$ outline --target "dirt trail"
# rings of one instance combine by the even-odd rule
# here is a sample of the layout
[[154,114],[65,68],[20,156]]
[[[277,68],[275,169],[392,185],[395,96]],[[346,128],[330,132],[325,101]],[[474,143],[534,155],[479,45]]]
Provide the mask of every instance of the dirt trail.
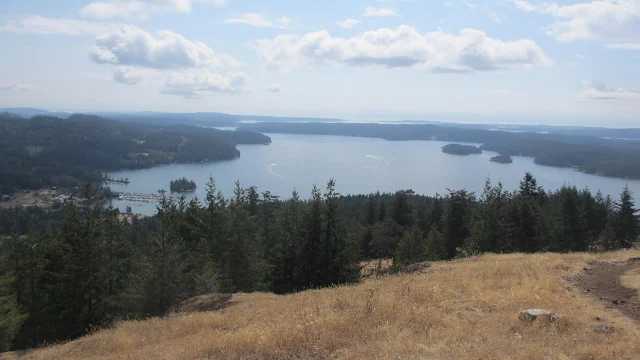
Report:
[[622,285],[620,279],[622,275],[640,267],[640,258],[633,258],[626,261],[612,262],[608,262],[590,261],[580,274],[579,274],[568,279],[571,283],[589,295],[597,298],[607,303],[607,308],[614,308],[618,309],[626,315],[640,323],[640,297],[637,289],[628,288]]

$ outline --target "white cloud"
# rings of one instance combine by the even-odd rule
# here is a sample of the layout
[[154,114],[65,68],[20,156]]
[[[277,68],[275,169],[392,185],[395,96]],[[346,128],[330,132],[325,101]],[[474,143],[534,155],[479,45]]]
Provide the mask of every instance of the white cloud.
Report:
[[517,7],[527,12],[531,12],[537,10],[537,7],[528,2],[524,0],[511,0]]
[[199,98],[208,93],[226,93],[233,94],[247,91],[249,79],[248,75],[243,72],[239,72],[231,73],[225,76],[212,72],[206,68],[194,69],[181,72],[175,72],[170,74],[161,92],[168,94],[184,96],[186,98]]
[[64,35],[93,36],[118,29],[118,24],[85,21],[72,19],[48,18],[36,15],[21,18],[17,20],[11,20],[4,25],[0,26],[0,31],[5,31],[28,34],[49,35],[59,34]]
[[12,82],[10,83],[0,83],[0,90],[7,91],[17,91],[22,92],[29,91],[33,90],[33,87],[29,85],[18,82]]
[[[164,12],[190,13],[192,9],[193,0],[112,0],[106,1],[89,3],[80,10],[80,15],[98,19],[107,19],[122,18],[126,19],[137,18],[143,19],[148,17],[151,13]],[[223,6],[228,2],[225,0],[196,0],[199,2],[209,3],[218,6]]]
[[338,25],[342,28],[350,29],[360,24],[360,20],[350,18],[340,22],[337,22]]
[[569,41],[579,39],[638,39],[640,32],[640,0],[599,0],[588,3],[581,3],[563,6],[555,4],[546,5],[544,11],[560,19],[547,28],[547,33],[560,41]]
[[462,72],[485,71],[504,69],[526,68],[549,65],[551,62],[537,44],[531,40],[503,41],[489,37],[482,31],[471,29],[462,29],[459,34],[446,33],[442,30],[422,34],[412,27],[402,26],[394,29],[385,28],[367,32],[351,38],[333,37],[325,30],[299,35],[281,35],[271,39],[260,40],[256,42],[256,48],[266,65],[286,71],[292,68],[317,65],[344,65],[360,67],[375,66],[390,68],[416,68],[433,72]]
[[607,48],[625,50],[640,50],[640,43],[619,43],[617,44],[610,44],[606,45]]
[[471,9],[475,9],[476,7],[477,6],[473,3],[467,0],[464,0],[464,3],[467,8]]
[[445,7],[449,7],[453,5],[453,2],[451,1],[445,1],[444,5]]
[[546,3],[540,6],[536,6],[524,0],[511,0],[516,6],[524,11],[550,15],[555,18],[555,22],[546,27],[546,34],[560,41],[588,40],[629,41],[638,41],[640,37],[640,0],[594,0],[590,2],[584,2],[565,5],[554,3]]
[[579,87],[582,91],[580,93],[580,98],[586,99],[601,100],[631,99],[640,99],[640,91],[636,89],[629,89],[618,87],[610,87],[600,81],[582,81]]
[[152,69],[139,68],[129,67],[118,67],[114,73],[112,79],[115,82],[128,85],[135,85],[140,83],[146,79],[152,77],[159,75],[159,73]]
[[283,89],[280,84],[272,84],[268,86],[267,87],[267,91],[270,92],[274,93],[278,93],[283,91]]
[[385,8],[367,7],[364,12],[363,16],[366,17],[381,17],[392,16],[396,15],[396,10],[389,8]]
[[214,53],[212,49],[202,42],[189,40],[179,34],[168,31],[160,31],[156,37],[137,27],[129,25],[124,25],[116,32],[96,37],[95,45],[90,48],[89,56],[92,62],[163,69],[178,68],[187,68],[207,66],[236,66],[240,64],[230,55]]
[[230,18],[225,20],[226,23],[237,24],[244,24],[253,26],[258,27],[268,27],[285,28],[291,24],[293,20],[285,16],[279,18],[272,21],[268,19],[262,15],[257,13],[247,13],[238,18]]

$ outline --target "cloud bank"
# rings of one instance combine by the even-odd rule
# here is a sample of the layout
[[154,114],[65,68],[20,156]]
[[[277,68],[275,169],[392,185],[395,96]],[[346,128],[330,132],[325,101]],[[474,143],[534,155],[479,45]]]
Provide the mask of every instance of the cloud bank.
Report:
[[247,74],[243,72],[239,72],[231,73],[225,76],[213,72],[208,69],[204,68],[202,69],[196,69],[180,72],[175,72],[169,75],[162,92],[166,94],[179,95],[188,98],[199,98],[208,93],[223,93],[232,94],[246,92],[248,87],[249,78]]
[[432,72],[467,72],[527,68],[549,65],[551,62],[537,44],[531,40],[503,41],[489,37],[481,30],[463,29],[457,34],[447,33],[441,30],[434,32],[420,33],[412,27],[401,26],[394,29],[384,28],[367,32],[351,38],[333,37],[325,30],[299,35],[281,35],[271,39],[260,40],[256,42],[256,49],[265,63],[270,66],[285,71],[295,68],[317,65],[339,65],[359,67],[378,66],[389,68],[416,68]]
[[89,58],[96,63],[145,67],[159,69],[170,69],[189,68],[207,66],[236,66],[240,63],[230,55],[214,53],[212,49],[202,42],[189,40],[179,34],[169,31],[160,31],[156,37],[141,29],[130,25],[124,25],[117,31],[96,37],[95,45],[89,51]]
[[640,99],[640,91],[636,89],[629,89],[618,87],[610,87],[600,81],[582,81],[580,85],[581,92],[580,93],[580,98],[584,99],[601,100],[631,99]]

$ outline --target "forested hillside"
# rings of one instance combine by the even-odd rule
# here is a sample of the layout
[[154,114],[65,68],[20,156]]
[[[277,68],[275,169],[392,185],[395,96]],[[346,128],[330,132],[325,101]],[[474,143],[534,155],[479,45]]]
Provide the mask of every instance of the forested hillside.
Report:
[[204,293],[268,291],[286,293],[359,281],[359,262],[368,259],[393,258],[393,271],[424,260],[444,260],[484,253],[602,251],[633,247],[638,241],[638,218],[632,194],[625,187],[618,200],[567,186],[553,192],[542,191],[531,174],[526,174],[516,192],[505,192],[500,184],[486,183],[483,194],[475,194],[462,190],[452,190],[442,196],[431,197],[416,195],[410,190],[387,194],[340,196],[332,180],[323,191],[314,187],[308,200],[302,200],[294,190],[290,199],[283,200],[253,187],[243,188],[238,184],[233,195],[227,198],[217,190],[213,181],[208,182],[206,199],[173,202],[167,198],[159,204],[157,216],[147,218],[121,217],[116,210],[104,208],[90,187],[85,188],[84,201],[55,210],[47,211],[35,208],[0,209],[0,349],[19,349],[79,336],[96,327],[106,326],[119,319],[130,319],[162,314],[184,299]]
[[536,164],[560,167],[574,167],[584,172],[622,178],[640,178],[640,141],[632,141],[600,138],[591,136],[579,136],[530,132],[521,132],[493,131],[481,129],[419,124],[387,124],[301,123],[296,124],[280,123],[260,123],[244,125],[239,129],[271,133],[308,134],[371,137],[397,141],[406,140],[432,140],[481,143],[481,150],[494,151],[502,155],[535,157]]
[[17,189],[37,189],[49,186],[69,187],[81,185],[88,181],[98,181],[102,179],[101,171],[112,170],[145,168],[163,164],[227,160],[239,157],[241,153],[236,149],[235,144],[265,144],[271,142],[267,136],[251,132],[232,132],[178,125],[163,127],[119,122],[88,115],[74,115],[66,119],[41,116],[25,119],[9,114],[1,114],[0,122],[0,193],[11,193]]

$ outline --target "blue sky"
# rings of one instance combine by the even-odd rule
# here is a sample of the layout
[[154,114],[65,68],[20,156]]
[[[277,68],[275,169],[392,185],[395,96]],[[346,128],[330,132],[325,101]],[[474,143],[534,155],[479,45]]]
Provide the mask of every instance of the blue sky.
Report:
[[476,1],[388,0],[313,1],[293,0],[252,1],[246,0],[105,0],[97,1],[3,0],[0,4],[0,41],[4,50],[0,62],[0,107],[38,107],[55,110],[86,111],[131,111],[148,110],[181,112],[212,111],[265,115],[338,117],[362,121],[417,119],[483,122],[600,125],[616,127],[640,125],[640,0],[587,0],[550,2],[515,0]]

